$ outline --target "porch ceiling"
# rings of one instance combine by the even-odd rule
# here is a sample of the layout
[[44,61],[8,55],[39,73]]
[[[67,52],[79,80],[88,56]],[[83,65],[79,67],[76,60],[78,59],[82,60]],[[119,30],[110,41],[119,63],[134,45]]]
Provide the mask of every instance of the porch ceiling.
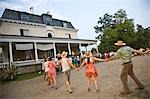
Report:
[[24,36],[25,37],[21,36],[14,36],[10,35],[12,36],[4,35],[0,35],[0,41],[3,42],[30,42],[45,43],[53,43],[51,42],[60,43],[74,43],[89,44],[96,44],[97,41],[95,40],[79,39],[75,39],[61,38],[54,38],[42,37],[38,37]]

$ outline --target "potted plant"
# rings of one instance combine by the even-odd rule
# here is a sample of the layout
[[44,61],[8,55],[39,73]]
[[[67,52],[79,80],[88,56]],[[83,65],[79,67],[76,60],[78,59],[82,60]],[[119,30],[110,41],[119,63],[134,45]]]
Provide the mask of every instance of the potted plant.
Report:
[[5,73],[4,78],[4,80],[8,79],[9,80],[14,80],[15,77],[17,73],[16,71],[16,67],[12,62],[10,65],[6,66],[7,67],[3,69]]

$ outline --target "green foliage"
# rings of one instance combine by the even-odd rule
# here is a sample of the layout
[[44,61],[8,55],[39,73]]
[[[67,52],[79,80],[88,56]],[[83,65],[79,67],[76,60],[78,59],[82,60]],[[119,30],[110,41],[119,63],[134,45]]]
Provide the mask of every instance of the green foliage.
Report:
[[108,13],[104,14],[104,16],[99,18],[98,24],[93,28],[95,28],[95,32],[99,34],[96,38],[96,39],[100,40],[99,50],[102,54],[103,53],[107,50],[108,51],[116,51],[117,49],[115,45],[114,47],[114,43],[118,41],[118,40],[122,40],[128,44],[126,45],[132,46],[134,48],[143,48],[150,47],[150,39],[149,41],[150,35],[150,28],[144,29],[143,29],[141,25],[137,25],[137,32],[135,29],[133,19],[128,19],[127,16],[126,11],[122,9],[121,9],[118,11],[113,15],[109,15]]
[[137,24],[137,30],[136,34],[137,36],[136,37],[138,45],[137,43],[135,47],[138,48],[149,48],[150,46],[150,27],[145,29],[142,27],[142,25]]
[[96,48],[92,48],[91,52],[96,52],[97,51]]

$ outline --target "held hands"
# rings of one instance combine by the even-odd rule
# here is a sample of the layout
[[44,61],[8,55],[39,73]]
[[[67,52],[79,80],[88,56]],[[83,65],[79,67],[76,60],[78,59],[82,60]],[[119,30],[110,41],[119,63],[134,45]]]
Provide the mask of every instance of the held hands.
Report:
[[109,57],[108,59],[107,57],[105,60],[104,58],[104,62],[106,62],[110,61]]
[[79,69],[81,68],[76,68],[77,71],[81,70]]
[[144,52],[144,54],[149,55],[150,54],[150,50],[148,50]]

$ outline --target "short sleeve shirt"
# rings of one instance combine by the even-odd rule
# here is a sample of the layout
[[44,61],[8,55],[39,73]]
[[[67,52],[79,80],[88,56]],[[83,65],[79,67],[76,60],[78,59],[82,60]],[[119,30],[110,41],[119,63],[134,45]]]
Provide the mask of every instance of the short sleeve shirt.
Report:
[[134,49],[128,46],[123,46],[125,47],[121,47],[121,48],[117,50],[117,54],[123,63],[125,63],[130,62],[132,57],[132,53]]
[[71,69],[70,68],[70,67],[68,63],[67,58],[62,58],[61,61],[62,68],[62,72],[64,72]]

